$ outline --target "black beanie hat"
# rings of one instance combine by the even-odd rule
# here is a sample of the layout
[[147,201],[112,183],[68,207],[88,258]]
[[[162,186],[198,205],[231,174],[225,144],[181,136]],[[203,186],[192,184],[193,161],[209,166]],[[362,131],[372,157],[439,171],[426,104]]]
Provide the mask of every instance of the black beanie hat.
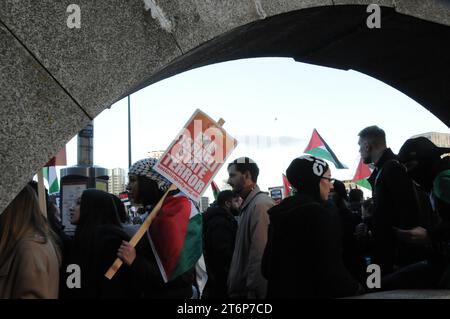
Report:
[[304,193],[310,195],[315,199],[320,200],[320,188],[319,186],[321,178],[329,168],[328,164],[325,161],[309,155],[307,155],[294,159],[286,170],[286,176],[290,184],[296,189],[298,193]]

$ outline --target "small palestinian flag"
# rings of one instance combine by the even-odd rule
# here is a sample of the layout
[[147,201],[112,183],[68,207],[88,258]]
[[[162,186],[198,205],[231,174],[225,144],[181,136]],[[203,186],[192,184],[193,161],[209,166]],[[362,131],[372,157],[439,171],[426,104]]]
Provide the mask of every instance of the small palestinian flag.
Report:
[[53,194],[59,192],[60,189],[57,175],[56,168],[55,166],[51,166],[49,167],[45,167],[43,168],[44,176],[48,183],[48,192],[49,194]]
[[282,174],[283,183],[284,191],[284,195],[283,193],[284,198],[285,198],[292,195],[293,191],[293,190],[286,176],[287,175]]
[[214,199],[217,201],[218,196],[220,192],[220,190],[214,181],[211,182],[211,186],[213,193]]
[[319,158],[327,160],[333,163],[337,169],[347,169],[348,167],[339,161],[335,154],[319,134],[315,128],[314,130],[311,139],[309,143],[304,152],[304,153],[312,155]]
[[372,188],[368,180],[372,173],[368,165],[364,164],[362,159],[360,159],[355,175],[352,181],[356,184],[367,189],[372,190]]

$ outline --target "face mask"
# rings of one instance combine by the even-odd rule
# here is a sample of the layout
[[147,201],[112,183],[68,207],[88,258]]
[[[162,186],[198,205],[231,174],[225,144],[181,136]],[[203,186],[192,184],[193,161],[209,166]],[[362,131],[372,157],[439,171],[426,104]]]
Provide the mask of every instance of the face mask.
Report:
[[418,163],[415,167],[408,171],[408,175],[417,183],[426,190],[429,191],[431,190],[433,178],[431,170],[433,166],[433,161],[431,160],[422,160],[418,162]]

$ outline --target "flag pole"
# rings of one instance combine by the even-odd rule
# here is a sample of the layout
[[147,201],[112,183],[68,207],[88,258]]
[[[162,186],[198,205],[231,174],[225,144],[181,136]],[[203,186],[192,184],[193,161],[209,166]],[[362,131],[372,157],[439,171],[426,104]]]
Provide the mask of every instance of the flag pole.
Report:
[[38,192],[39,206],[43,215],[47,218],[47,213],[46,200],[44,183],[43,172],[43,168],[42,168],[37,171],[38,180]]
[[[176,190],[177,188],[173,183],[154,207],[151,212],[135,234],[130,241],[130,246],[135,247],[139,241],[144,235],[146,231],[147,231],[158,214],[161,208],[163,203],[169,192]],[[111,280],[122,265],[123,263],[121,259],[117,258],[105,274],[105,277]]]
[[128,167],[130,168],[132,164],[131,151],[131,119],[130,100],[130,95],[128,95]]
[[[158,214],[162,206],[165,199],[170,192],[176,190],[177,188],[176,184],[172,184],[169,188],[158,202],[154,207],[144,222],[140,227],[136,233],[129,242],[132,247],[135,247],[139,241],[144,235],[151,225],[154,220]],[[105,274],[105,277],[111,280],[119,269],[122,266],[123,262],[120,258],[116,258],[116,259]],[[221,117],[217,123],[221,128],[225,122]]]

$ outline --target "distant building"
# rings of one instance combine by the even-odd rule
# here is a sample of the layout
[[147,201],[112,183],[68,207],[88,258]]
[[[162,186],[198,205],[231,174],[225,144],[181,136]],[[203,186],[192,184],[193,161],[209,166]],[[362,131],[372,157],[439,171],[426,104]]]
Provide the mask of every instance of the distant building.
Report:
[[203,212],[209,207],[209,197],[201,197],[200,206],[200,211]]
[[428,139],[438,146],[441,147],[450,147],[450,134],[444,133],[433,132],[429,132],[427,133],[419,134],[412,137],[413,138],[420,137],[424,137]]
[[159,160],[163,155],[165,151],[149,151],[151,152],[147,152],[149,153],[149,157],[158,159]]
[[108,182],[108,188],[109,192],[118,196],[118,195],[126,190],[126,174],[124,169],[120,168],[115,168],[113,169],[109,169],[108,172],[109,179]]

